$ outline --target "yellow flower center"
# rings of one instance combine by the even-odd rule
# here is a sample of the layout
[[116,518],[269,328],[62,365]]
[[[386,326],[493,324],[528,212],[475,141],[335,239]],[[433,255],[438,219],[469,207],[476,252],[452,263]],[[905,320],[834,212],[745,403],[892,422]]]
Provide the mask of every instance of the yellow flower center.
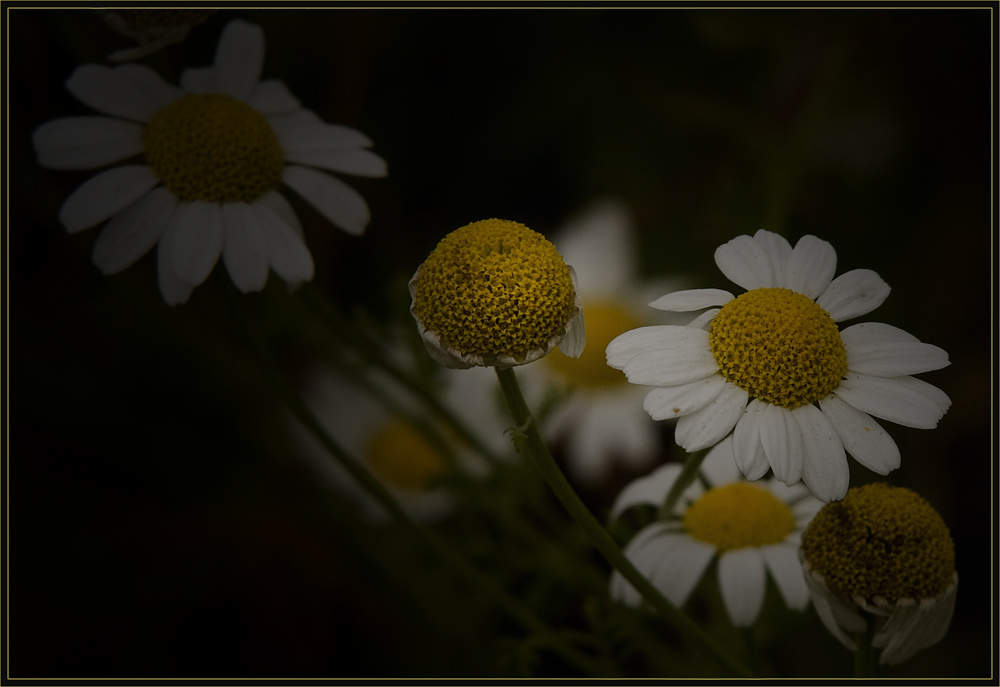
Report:
[[553,244],[540,234],[516,222],[494,218],[472,223],[450,233],[441,241],[419,269],[414,297],[414,312],[426,329],[437,334],[444,345],[466,355],[494,356],[505,355],[522,362],[531,351],[547,348],[551,339],[563,335],[573,313],[575,294],[570,271]]
[[738,482],[709,490],[686,510],[683,520],[683,527],[692,537],[713,545],[721,552],[750,547],[760,547],[784,541],[794,528],[795,518],[788,506],[768,491],[752,484],[744,482]]
[[722,373],[728,380],[748,391],[751,396],[782,407],[792,409],[818,401],[839,386],[847,367],[846,350],[835,322],[825,310],[807,297],[790,289],[778,288],[762,288],[749,291],[726,304],[712,321],[708,332],[711,349]]
[[423,491],[433,479],[445,473],[448,468],[448,464],[441,452],[413,423],[402,419],[396,419],[389,422],[371,438],[368,447],[368,462],[377,475],[387,483],[400,488],[415,491]]
[[954,545],[947,527],[936,511],[921,497],[908,489],[876,483],[850,490],[842,501],[829,503],[819,511],[802,535],[802,553],[816,571],[824,576],[827,586],[838,592],[867,599],[882,595],[892,603],[903,598],[918,599],[935,598],[950,585],[955,569]]
[[252,202],[279,185],[284,167],[283,153],[276,135],[264,116],[245,104],[223,94],[188,94],[158,112],[147,125],[143,133],[144,155],[157,176],[181,201],[238,202]]
[[605,351],[609,343],[620,334],[641,326],[641,322],[633,314],[627,305],[610,301],[584,302],[584,313],[587,323],[587,344],[580,358],[572,358],[555,349],[546,359],[548,364],[575,386],[590,388],[602,388],[628,385],[626,377],[619,371],[607,365]]

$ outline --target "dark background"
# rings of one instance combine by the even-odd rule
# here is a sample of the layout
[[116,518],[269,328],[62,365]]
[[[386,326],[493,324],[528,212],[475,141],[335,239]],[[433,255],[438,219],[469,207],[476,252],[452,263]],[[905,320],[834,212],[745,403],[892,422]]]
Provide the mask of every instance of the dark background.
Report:
[[[264,76],[283,79],[304,104],[329,121],[362,129],[390,165],[386,179],[346,179],[371,205],[373,219],[364,238],[347,237],[300,204],[307,240],[317,265],[316,285],[346,309],[362,308],[378,319],[406,313],[405,281],[442,235],[471,221],[497,215],[549,233],[596,196],[619,196],[634,210],[646,275],[686,273],[700,286],[729,287],[711,259],[717,245],[763,226],[790,238],[815,233],[838,249],[838,274],[861,266],[876,270],[892,287],[890,298],[867,318],[891,323],[949,351],[952,366],[921,377],[947,391],[954,404],[935,431],[887,426],[903,452],[903,466],[887,480],[919,492],[939,511],[955,537],[960,585],[955,616],[947,638],[888,675],[986,677],[993,666],[995,470],[991,403],[993,292],[993,9],[915,9],[222,10],[180,43],[144,60],[172,82],[183,68],[210,64],[221,27],[237,16],[263,25],[268,42]],[[58,206],[91,173],[44,170],[35,163],[29,133],[48,119],[88,113],[62,86],[75,67],[129,44],[90,10],[13,10],[6,15],[9,92],[7,283],[9,369],[6,507],[8,598],[7,677],[238,676],[466,676],[504,674],[561,674],[565,667],[544,661],[524,670],[515,629],[397,535],[359,523],[349,505],[330,498],[288,450],[279,410],[254,379],[252,364],[226,352],[227,333],[204,331],[221,307],[222,265],[186,305],[169,309],[158,296],[152,255],[115,277],[103,277],[88,259],[97,231],[68,236],[57,222]],[[840,675],[851,660],[810,613],[776,638],[775,671],[794,677]],[[286,291],[274,274],[266,291],[248,302],[272,303]],[[851,461],[855,484],[875,478]],[[669,674],[670,664],[634,670]],[[540,606],[556,624],[560,609]]]

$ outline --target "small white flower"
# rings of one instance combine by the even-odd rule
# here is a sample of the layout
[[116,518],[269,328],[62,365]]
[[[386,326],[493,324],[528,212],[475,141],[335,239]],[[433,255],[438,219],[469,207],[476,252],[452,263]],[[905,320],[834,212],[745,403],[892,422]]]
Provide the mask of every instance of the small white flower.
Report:
[[67,81],[67,88],[83,103],[109,116],[83,116],[53,120],[37,128],[32,136],[40,165],[57,169],[91,169],[142,155],[141,160],[102,171],[79,187],[63,204],[59,217],[68,232],[77,232],[108,221],[94,245],[93,260],[105,275],[126,269],[156,245],[160,291],[169,305],[185,302],[194,288],[206,279],[221,256],[234,283],[245,293],[263,289],[271,268],[293,286],[312,278],[314,266],[296,214],[278,190],[283,183],[298,193],[329,220],[351,234],[361,235],[370,219],[367,203],[356,191],[323,170],[366,176],[385,176],[386,163],[367,149],[372,141],[354,129],[323,123],[315,113],[304,109],[281,81],[260,79],[264,55],[264,36],[260,27],[238,20],[229,23],[221,36],[213,66],[183,71],[180,88],[168,84],[146,66],[129,64],[111,68],[100,65],[81,65]]
[[939,642],[947,632],[953,614],[958,582],[953,541],[947,526],[930,504],[908,489],[877,483],[851,489],[843,500],[825,505],[801,537],[800,559],[813,602],[824,625],[847,649],[856,650],[856,638],[874,622],[872,646],[881,650],[879,663],[892,665],[903,662],[918,651]]
[[743,235],[716,249],[716,264],[730,280],[749,290],[738,297],[721,289],[686,290],[669,294],[649,304],[656,309],[686,313],[711,307],[687,326],[657,326],[635,329],[613,340],[607,349],[608,365],[623,370],[632,383],[658,386],[645,398],[644,407],[654,420],[677,419],[676,443],[691,452],[711,446],[733,431],[737,464],[749,480],[759,479],[771,468],[778,480],[790,485],[803,481],[815,495],[826,501],[842,498],[848,489],[849,471],[845,450],[872,471],[884,475],[900,465],[900,453],[894,441],[872,416],[916,428],[933,428],[951,405],[949,397],[939,389],[910,375],[943,368],[950,363],[946,352],[890,325],[868,321],[839,330],[836,323],[866,314],[885,301],[890,288],[875,272],[859,268],[835,277],[836,253],[830,244],[813,236],[802,237],[794,248],[780,235],[761,230],[752,237]]
[[[623,550],[630,560],[674,605],[683,606],[712,561],[717,559],[717,574],[723,604],[732,623],[739,627],[751,626],[757,619],[766,595],[766,576],[769,572],[788,608],[800,610],[807,606],[810,596],[796,555],[801,533],[823,504],[800,485],[789,487],[770,479],[752,483],[742,479],[735,464],[732,438],[727,438],[714,447],[704,459],[701,470],[709,488],[704,488],[696,481],[683,492],[672,514],[640,530]],[[679,464],[667,464],[627,486],[616,500],[611,515],[614,519],[632,505],[645,504],[661,507],[682,469]],[[642,596],[615,570],[609,583],[612,597],[638,607]]]

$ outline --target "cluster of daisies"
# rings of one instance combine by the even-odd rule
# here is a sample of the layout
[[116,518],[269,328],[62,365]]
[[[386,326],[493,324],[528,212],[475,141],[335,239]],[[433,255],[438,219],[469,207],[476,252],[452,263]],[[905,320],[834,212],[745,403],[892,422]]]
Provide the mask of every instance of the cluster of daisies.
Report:
[[[914,428],[933,429],[951,404],[943,391],[913,376],[949,365],[946,352],[886,323],[841,324],[877,309],[890,289],[875,272],[859,268],[836,276],[837,254],[828,242],[806,235],[793,246],[780,235],[763,230],[736,238],[716,249],[716,264],[742,292],[640,282],[630,220],[624,205],[606,199],[566,225],[553,242],[522,224],[497,218],[474,222],[445,236],[410,279],[411,311],[429,355],[448,369],[443,399],[501,455],[505,417],[491,369],[522,367],[529,395],[537,401],[557,388],[562,399],[545,423],[546,437],[564,447],[566,469],[577,485],[600,485],[618,460],[640,477],[622,490],[610,511],[612,520],[641,505],[657,514],[624,547],[629,560],[674,604],[684,606],[706,571],[713,567],[724,607],[733,626],[753,626],[765,602],[768,575],[788,608],[805,609],[811,598],[823,623],[849,649],[865,634],[886,663],[897,663],[941,639],[951,619],[957,579],[949,530],[925,500],[905,489],[876,485],[851,490],[848,455],[883,476],[900,466],[900,450],[876,419]],[[232,282],[244,293],[263,290],[271,269],[292,286],[312,278],[314,266],[300,223],[284,193],[289,188],[342,230],[360,236],[371,219],[366,201],[334,174],[384,176],[387,167],[361,131],[325,122],[301,104],[280,80],[261,80],[265,41],[260,27],[235,19],[223,29],[212,66],[185,70],[175,86],[141,64],[81,65],[65,83],[77,100],[100,114],[52,120],[33,132],[39,164],[59,170],[104,168],[69,196],[58,216],[69,233],[104,225],[93,247],[93,261],[105,275],[123,271],[155,247],[159,289],[168,305],[184,304],[222,258]],[[446,441],[429,440],[416,408],[387,410],[351,381],[319,369],[304,392],[322,422],[362,458],[414,516],[427,522],[447,515],[453,499],[440,478],[450,471],[481,475],[485,468],[466,444],[449,452]],[[141,44],[114,60],[138,57],[184,36],[203,16],[127,29],[127,16],[108,20]],[[674,421],[673,438],[689,455],[688,464],[657,465],[664,433],[656,421]],[[610,595],[626,604],[643,605],[642,595],[616,570],[609,581]],[[318,457],[315,466],[337,486],[349,480]],[[316,458],[321,451],[303,436],[302,453]],[[378,506],[362,499],[362,508],[378,520]]]

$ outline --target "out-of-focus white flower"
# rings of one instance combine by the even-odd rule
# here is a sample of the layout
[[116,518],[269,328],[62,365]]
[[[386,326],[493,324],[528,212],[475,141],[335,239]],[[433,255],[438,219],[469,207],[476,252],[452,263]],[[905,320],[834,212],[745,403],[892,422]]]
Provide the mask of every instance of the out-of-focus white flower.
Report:
[[202,23],[219,10],[213,9],[102,9],[96,10],[113,30],[138,41],[138,46],[117,51],[108,56],[109,61],[118,62],[140,59],[159,50],[168,45],[182,41],[187,35],[191,28]]
[[792,486],[802,480],[824,502],[844,497],[850,478],[845,450],[874,472],[886,474],[900,465],[898,446],[872,416],[917,428],[934,428],[951,404],[945,392],[911,375],[947,367],[948,353],[888,324],[866,322],[839,330],[836,323],[866,314],[885,301],[890,288],[875,272],[859,268],[835,277],[837,257],[832,245],[813,236],[802,237],[794,248],[781,236],[761,229],[753,237],[744,234],[716,249],[716,263],[729,280],[749,290],[737,297],[721,289],[686,290],[669,294],[649,304],[654,308],[674,312],[690,312],[710,308],[687,326],[639,327],[620,336],[607,347],[608,364],[624,371],[632,383],[657,386],[643,403],[653,420],[677,419],[676,442],[690,452],[709,447],[734,432],[736,462],[749,480],[759,479],[771,468],[779,481]]
[[324,170],[364,176],[385,176],[386,162],[367,149],[372,141],[354,129],[325,123],[296,100],[281,81],[260,79],[264,56],[264,36],[260,27],[238,20],[229,23],[221,35],[213,66],[183,71],[180,88],[169,84],[144,65],[129,64],[118,66],[83,65],[67,80],[67,87],[81,102],[108,116],[83,116],[53,120],[37,128],[32,136],[40,165],[57,169],[91,169],[141,156],[143,160],[102,171],[79,187],[63,204],[59,219],[70,233],[107,223],[94,246],[93,261],[105,274],[114,274],[128,267],[157,245],[159,288],[168,304],[182,303],[206,279],[221,256],[233,281],[244,293],[263,289],[271,268],[292,285],[312,279],[314,267],[298,218],[278,188],[283,184],[297,192],[329,220],[351,234],[361,235],[370,219],[368,206],[358,193]]
[[[683,605],[713,560],[717,560],[717,574],[722,601],[734,626],[750,626],[757,620],[766,595],[766,572],[770,574],[789,609],[805,609],[810,598],[797,556],[800,534],[823,504],[801,485],[789,487],[769,478],[758,482],[745,482],[736,467],[731,436],[715,446],[705,458],[700,470],[709,486],[706,490],[697,481],[684,491],[672,512],[638,532],[623,551],[631,561],[674,605]],[[673,462],[628,485],[617,498],[611,513],[613,519],[634,505],[649,504],[661,508],[682,467]],[[615,570],[609,587],[613,597],[633,606],[641,605],[641,595]]]

